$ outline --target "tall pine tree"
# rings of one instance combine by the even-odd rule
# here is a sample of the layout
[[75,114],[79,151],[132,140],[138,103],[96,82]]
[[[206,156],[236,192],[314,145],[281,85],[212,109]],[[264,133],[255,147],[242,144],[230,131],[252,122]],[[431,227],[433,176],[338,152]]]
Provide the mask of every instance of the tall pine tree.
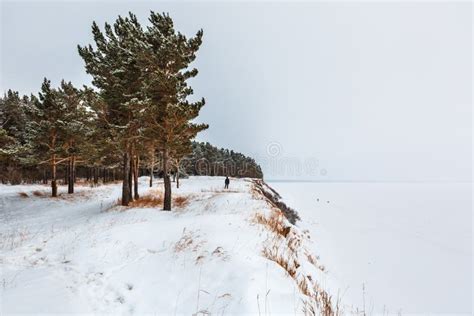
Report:
[[64,151],[66,123],[64,120],[65,106],[60,100],[58,91],[52,88],[50,81],[45,78],[39,94],[39,98],[34,103],[30,115],[30,122],[28,123],[29,139],[32,151],[39,164],[49,164],[51,171],[51,183],[52,197],[57,197],[57,166],[68,159],[63,157]]
[[143,31],[135,16],[130,13],[130,18],[119,17],[112,27],[109,23],[105,23],[105,35],[94,21],[92,31],[96,47],[89,45],[84,47],[78,46],[78,50],[86,65],[86,71],[93,76],[93,84],[99,89],[99,93],[106,106],[99,115],[107,124],[110,131],[111,141],[116,143],[123,156],[123,164],[122,205],[127,206],[132,198],[131,183],[131,164],[136,142],[139,138],[143,105],[140,98],[142,92],[140,80],[141,70],[137,63],[136,57],[140,49],[136,42],[143,36]]
[[143,71],[141,79],[144,84],[144,93],[150,114],[147,118],[148,127],[156,131],[155,139],[162,158],[162,168],[164,179],[164,195],[163,210],[171,210],[171,191],[170,168],[173,152],[178,152],[185,142],[194,137],[198,132],[207,128],[207,124],[196,124],[191,121],[198,116],[200,110],[204,104],[204,99],[197,102],[189,102],[187,98],[194,93],[192,88],[188,86],[187,80],[196,76],[198,72],[195,68],[189,69],[190,64],[195,60],[197,52],[202,42],[203,31],[199,30],[195,36],[189,39],[174,29],[173,22],[169,15],[152,12],[149,19],[151,25],[147,30],[142,52],[139,56],[139,63]]

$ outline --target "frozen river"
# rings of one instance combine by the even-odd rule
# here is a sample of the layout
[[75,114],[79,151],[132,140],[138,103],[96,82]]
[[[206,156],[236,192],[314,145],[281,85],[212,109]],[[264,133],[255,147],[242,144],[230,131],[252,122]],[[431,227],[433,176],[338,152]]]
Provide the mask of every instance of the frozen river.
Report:
[[332,289],[333,297],[340,296],[344,304],[362,309],[371,314],[386,312],[408,314],[417,313],[462,313],[471,314],[472,290],[472,183],[327,183],[305,182],[268,182],[280,193],[287,204],[298,211],[302,219],[299,225],[310,230],[314,245],[314,252],[320,255],[321,261],[329,271],[325,285]]

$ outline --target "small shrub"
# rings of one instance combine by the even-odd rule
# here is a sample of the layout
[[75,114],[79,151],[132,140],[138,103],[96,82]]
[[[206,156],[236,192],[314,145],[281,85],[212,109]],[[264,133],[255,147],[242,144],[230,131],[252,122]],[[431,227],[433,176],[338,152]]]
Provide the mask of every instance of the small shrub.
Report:
[[41,197],[45,195],[44,192],[36,190],[37,191],[33,191],[32,193],[34,196]]
[[18,194],[20,197],[25,198],[29,197],[27,193],[23,192],[19,192]]

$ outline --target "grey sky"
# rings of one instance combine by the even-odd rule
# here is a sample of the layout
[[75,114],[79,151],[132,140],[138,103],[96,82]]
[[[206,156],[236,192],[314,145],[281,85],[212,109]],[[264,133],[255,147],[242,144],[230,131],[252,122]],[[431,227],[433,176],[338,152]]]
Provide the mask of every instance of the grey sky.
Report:
[[[200,120],[210,124],[210,129],[199,137],[216,145],[231,148],[256,157],[262,164],[268,178],[298,178],[326,180],[442,180],[470,181],[471,177],[472,111],[472,9],[470,3],[394,2],[390,3],[358,2],[310,3],[272,2],[256,3],[246,2],[218,3],[211,2],[183,3],[148,2],[4,2],[1,16],[2,38],[1,42],[2,78],[0,90],[15,89],[23,93],[37,92],[45,75],[57,85],[62,77],[78,85],[91,82],[76,51],[76,45],[91,43],[90,25],[94,19],[101,25],[106,21],[112,22],[118,14],[135,13],[145,22],[149,10],[169,12],[176,22],[176,28],[191,36],[200,28],[204,28],[204,42],[196,64],[201,73],[192,83],[197,97],[205,97],[207,101]],[[293,167],[302,166],[300,175]],[[309,161],[311,173],[306,167]]]

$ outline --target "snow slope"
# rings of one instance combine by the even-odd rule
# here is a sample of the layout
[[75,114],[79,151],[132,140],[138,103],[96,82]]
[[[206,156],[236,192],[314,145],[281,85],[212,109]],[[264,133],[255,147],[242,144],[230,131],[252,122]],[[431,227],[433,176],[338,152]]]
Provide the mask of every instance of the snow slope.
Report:
[[[182,181],[180,189],[173,188],[173,194],[187,200],[182,207],[175,206],[173,212],[164,212],[157,208],[125,208],[116,205],[120,194],[120,184],[103,185],[96,188],[79,187],[74,195],[68,196],[61,187],[58,199],[33,195],[34,190],[47,193],[50,189],[40,185],[0,186],[0,217],[1,313],[121,313],[196,314],[268,314],[273,313],[300,314],[305,306],[312,303],[302,292],[302,282],[309,285],[304,294],[325,293],[318,283],[323,274],[316,257],[307,251],[312,247],[307,233],[289,224],[272,204],[255,190],[255,184],[249,179],[232,179],[230,191],[223,191],[223,178],[195,177]],[[265,250],[286,252],[286,256],[294,261],[295,266],[285,269],[268,255],[261,254]],[[278,224],[290,229],[279,235],[256,218],[257,213],[268,219],[277,213]],[[147,178],[140,178],[140,194],[161,194],[158,188],[147,188]],[[22,191],[27,197],[19,196]]]
[[472,221],[472,183],[320,183],[298,182],[269,182],[282,196],[284,201],[296,209],[303,220],[299,225],[309,230],[315,241],[314,248],[329,269],[327,275],[333,277],[330,288],[342,290],[344,303],[366,311],[370,314],[389,312],[405,314],[472,314]]

